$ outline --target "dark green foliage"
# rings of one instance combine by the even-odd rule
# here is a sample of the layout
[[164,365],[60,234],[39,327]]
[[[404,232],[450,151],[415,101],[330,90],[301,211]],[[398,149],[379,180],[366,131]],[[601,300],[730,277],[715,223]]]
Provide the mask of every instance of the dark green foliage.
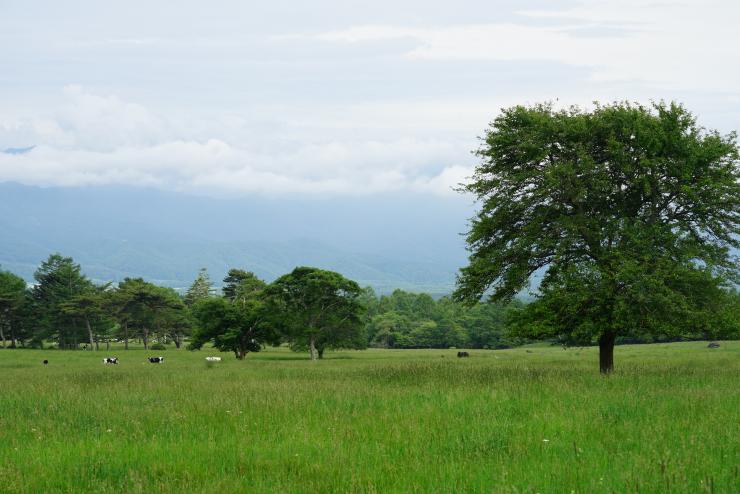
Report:
[[445,348],[456,347],[479,348],[506,348],[519,344],[520,340],[508,337],[506,333],[507,313],[514,307],[520,307],[521,303],[516,300],[508,304],[494,303],[478,303],[471,306],[456,302],[448,297],[443,297],[436,301],[427,294],[417,294],[396,290],[390,295],[375,299],[369,305],[372,316],[367,323],[369,344],[380,348]]
[[65,310],[65,304],[74,298],[83,295],[93,289],[93,285],[81,272],[80,266],[74,263],[72,257],[64,257],[59,254],[51,254],[47,260],[42,263],[34,275],[36,283],[32,291],[33,308],[35,322],[34,339],[39,343],[44,340],[55,339],[58,343],[59,348],[76,348],[80,342],[87,340],[84,327],[80,322],[79,318]]
[[71,297],[60,304],[61,311],[65,314],[82,323],[87,332],[88,338],[89,348],[98,350],[100,338],[108,335],[113,326],[113,322],[111,318],[107,316],[105,304],[107,296],[106,291],[110,285],[105,285],[100,287],[90,286],[80,293]]
[[184,299],[186,305],[191,306],[202,300],[209,298],[213,292],[213,285],[210,279],[206,268],[201,268],[196,278],[186,293]]
[[6,338],[9,339],[11,348],[16,347],[17,342],[22,345],[25,340],[29,338],[29,333],[28,322],[26,315],[30,305],[25,281],[20,277],[6,271],[0,271],[0,343],[4,349],[6,346]]
[[267,288],[271,312],[280,314],[284,335],[294,349],[308,349],[312,360],[322,357],[325,349],[350,348],[365,348],[367,344],[367,337],[363,323],[363,313],[365,309],[360,297],[363,292],[357,284],[337,273],[309,267],[299,267],[279,278]]
[[140,278],[126,278],[110,296],[108,303],[121,328],[121,332],[119,336],[123,338],[127,348],[129,339],[133,337],[141,338],[146,349],[153,334],[162,339],[173,337],[179,347],[182,335],[189,323],[185,317],[185,307],[182,301],[175,291],[170,288],[160,287],[147,282]]
[[467,239],[471,253],[468,266],[462,269],[455,298],[471,303],[489,293],[493,300],[508,300],[524,288],[535,271],[546,269],[536,300],[515,318],[517,334],[529,337],[557,337],[568,343],[599,343],[603,347],[601,371],[610,372],[613,343],[618,336],[715,334],[729,328],[716,317],[724,311],[728,287],[738,282],[738,265],[729,248],[737,248],[740,229],[740,172],[735,134],[724,136],[700,128],[692,115],[679,105],[661,103],[648,107],[626,104],[599,106],[590,113],[574,108],[558,112],[548,105],[507,108],[491,125],[477,154],[483,160],[465,190],[478,196],[482,208],[473,220]]
[[249,352],[257,352],[266,344],[279,344],[280,336],[277,330],[276,314],[268,309],[265,302],[265,282],[248,272],[232,269],[225,279],[224,298],[207,298],[196,303],[192,310],[197,326],[188,349],[193,350],[200,349],[205,343],[212,341],[215,347],[222,351],[233,351],[238,360],[244,359]]

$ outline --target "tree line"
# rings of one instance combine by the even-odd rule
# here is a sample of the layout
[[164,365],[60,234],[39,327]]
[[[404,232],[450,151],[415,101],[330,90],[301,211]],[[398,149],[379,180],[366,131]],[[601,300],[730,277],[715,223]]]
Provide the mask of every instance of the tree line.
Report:
[[268,284],[247,270],[230,269],[220,290],[215,289],[206,270],[201,270],[185,294],[138,278],[126,278],[117,284],[95,284],[83,274],[81,266],[69,257],[53,253],[37,269],[30,287],[22,277],[0,269],[0,344],[5,348],[52,346],[61,349],[91,349],[110,348],[110,342],[122,343],[125,350],[135,341],[146,349],[163,349],[168,345],[196,350],[209,343],[220,350],[233,352],[238,360],[269,345],[288,344],[294,351],[307,351],[312,359],[321,359],[327,349],[402,348],[503,348],[519,344],[522,340],[506,336],[508,314],[522,305],[518,300],[505,304],[483,302],[469,306],[458,303],[447,297],[436,300],[429,295],[396,290],[392,294],[379,296],[369,287],[364,288],[338,273],[309,267],[299,267]]

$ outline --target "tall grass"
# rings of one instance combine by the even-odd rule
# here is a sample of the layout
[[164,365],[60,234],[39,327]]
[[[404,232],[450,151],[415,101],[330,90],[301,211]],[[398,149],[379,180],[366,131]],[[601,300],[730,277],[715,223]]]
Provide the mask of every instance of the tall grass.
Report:
[[384,492],[608,493],[613,492],[740,492],[740,342],[723,342],[719,349],[706,349],[706,342],[617,347],[615,373],[606,379],[598,374],[596,350],[537,347],[499,351],[471,351],[470,359],[457,359],[453,350],[364,351],[327,354],[327,359],[314,363],[281,349],[255,354],[242,363],[225,354],[223,362],[207,366],[204,352],[167,351],[165,365],[149,365],[144,350],[117,351],[121,365],[103,366],[103,352],[0,351],[0,492]]

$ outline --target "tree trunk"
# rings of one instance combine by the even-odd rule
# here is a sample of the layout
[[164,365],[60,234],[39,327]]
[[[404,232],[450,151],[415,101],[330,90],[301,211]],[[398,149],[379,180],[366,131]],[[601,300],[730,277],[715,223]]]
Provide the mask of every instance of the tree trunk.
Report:
[[181,339],[181,335],[179,333],[174,335],[173,340],[175,344],[177,349],[180,349],[182,341]]
[[317,350],[318,354],[318,359],[323,359],[324,350],[326,350],[323,348],[321,348]]
[[17,348],[17,341],[18,341],[16,337],[13,325],[9,322],[8,325],[10,339],[11,345],[10,343],[10,348],[14,349]]
[[99,351],[99,339],[97,335],[95,337],[95,350],[98,351]]
[[5,336],[3,330],[3,326],[4,325],[0,324],[0,339],[2,342],[2,348],[6,348],[6,343]]
[[95,342],[93,332],[88,318],[85,318],[86,327],[88,331],[89,339],[90,350],[92,351],[95,344]]
[[110,350],[110,339],[108,338],[106,338],[106,349],[107,351]]
[[239,348],[237,358],[240,360],[244,360],[246,356],[247,352],[245,349],[241,348]]
[[142,338],[144,349],[147,350],[148,348],[148,329],[146,328],[142,328],[143,333]]
[[127,350],[130,348],[129,347],[128,326],[126,322],[124,325],[124,336],[125,350]]
[[604,333],[599,340],[599,358],[600,372],[603,374],[608,374],[613,371],[614,363],[614,347],[616,335],[612,333]]
[[310,338],[310,345],[309,347],[311,360],[313,361],[317,360],[317,350],[315,344],[315,336],[312,335]]

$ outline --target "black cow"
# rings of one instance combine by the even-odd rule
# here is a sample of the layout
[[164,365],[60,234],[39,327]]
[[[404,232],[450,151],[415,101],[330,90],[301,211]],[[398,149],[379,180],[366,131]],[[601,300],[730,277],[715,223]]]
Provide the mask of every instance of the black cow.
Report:
[[49,361],[45,359],[44,361],[43,359],[43,364],[46,365],[48,365]]
[[103,363],[106,364],[118,364],[118,358],[116,357],[105,357],[107,358],[103,358]]
[[457,357],[460,358],[469,357],[469,353],[465,351],[460,351],[458,352],[457,353]]
[[150,363],[163,363],[164,361],[164,357],[149,357],[148,359]]

